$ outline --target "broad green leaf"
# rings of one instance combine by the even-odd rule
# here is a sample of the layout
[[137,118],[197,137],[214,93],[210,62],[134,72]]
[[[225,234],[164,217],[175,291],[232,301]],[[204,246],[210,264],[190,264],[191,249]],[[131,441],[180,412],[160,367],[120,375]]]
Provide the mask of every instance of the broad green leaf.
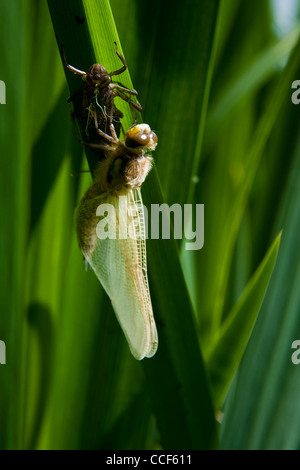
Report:
[[[150,287],[155,315],[159,332],[159,351],[153,359],[143,361],[142,365],[145,370],[147,379],[147,390],[150,394],[160,433],[163,446],[167,448],[210,448],[214,443],[215,436],[213,412],[193,319],[193,315],[174,240],[150,240],[147,244]],[[93,55],[88,45],[96,44],[95,53],[96,59],[110,69],[116,68],[105,57],[105,50],[115,61],[112,45],[117,36],[108,1],[93,3],[85,1],[81,2],[60,2],[48,0],[58,42],[63,42],[68,62],[85,69],[89,66],[79,60],[83,55],[82,51],[87,51],[85,60]],[[163,202],[155,169],[150,175],[143,189],[145,205],[152,203],[160,204]],[[66,14],[67,6],[72,4],[73,17],[86,18],[81,29],[75,21],[70,22]],[[117,376],[117,371],[112,372],[110,393],[116,393],[114,384]],[[130,113],[121,102],[120,106],[126,113],[124,122],[130,124]],[[134,364],[131,381],[135,383],[139,363]],[[132,87],[129,77],[125,85]],[[102,311],[103,319],[108,312]],[[71,84],[73,79],[68,76]],[[82,44],[87,44],[86,50]],[[170,392],[173,398],[170,402]],[[76,44],[80,45],[76,51]],[[73,57],[71,50],[75,51]]]
[[[155,154],[155,158],[165,199],[169,204],[176,203],[183,204],[192,201],[194,186],[191,179],[198,171],[213,64],[215,34],[219,0],[192,0],[185,2],[174,1],[171,8],[167,2],[160,0],[151,1],[151,8],[144,2],[112,0],[111,3],[123,46],[129,52],[129,61],[133,70],[134,85],[140,93],[141,101],[144,108],[143,117],[157,132],[159,139],[159,145]],[[134,35],[135,30],[140,34],[138,43]]]

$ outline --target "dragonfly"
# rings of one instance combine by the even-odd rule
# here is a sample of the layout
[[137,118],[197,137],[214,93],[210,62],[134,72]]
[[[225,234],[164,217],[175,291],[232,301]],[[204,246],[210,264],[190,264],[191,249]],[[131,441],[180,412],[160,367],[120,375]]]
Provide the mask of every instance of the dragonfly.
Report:
[[[79,246],[87,263],[93,270],[110,298],[114,311],[127,340],[132,354],[138,360],[155,355],[158,344],[158,337],[152,307],[147,272],[144,210],[141,193],[141,186],[152,167],[151,151],[155,149],[158,140],[156,135],[147,124],[136,125],[136,117],[134,110],[142,111],[141,103],[130,100],[132,95],[136,97],[138,93],[112,82],[112,76],[121,74],[127,67],[125,60],[116,48],[116,52],[123,64],[122,68],[108,74],[105,68],[99,64],[94,64],[86,73],[67,64],[63,50],[62,57],[67,68],[73,72],[82,75],[84,86],[67,100],[73,103],[74,111],[71,115],[76,130],[74,116],[78,122],[82,138],[76,133],[80,143],[91,148],[98,157],[98,165],[94,174],[93,182],[84,195],[77,210],[76,221],[76,229]],[[127,101],[134,115],[134,124],[124,135],[124,141],[119,140],[121,125],[122,112],[116,107],[114,101],[117,96]],[[99,225],[107,220],[100,215],[102,209],[111,208],[114,229],[113,237],[99,232]],[[100,105],[99,98],[105,108]]]
[[[99,126],[97,113],[94,114],[95,127],[102,140],[96,143],[85,144],[104,153],[105,158],[100,160],[96,169],[93,182],[84,195],[77,210],[76,227],[78,242],[85,259],[95,273],[110,298],[115,314],[127,340],[132,355],[138,360],[152,357],[156,352],[158,345],[158,336],[152,308],[147,272],[145,229],[145,222],[141,191],[141,186],[152,167],[152,159],[150,152],[156,148],[158,139],[148,124],[133,125],[124,135],[124,141],[105,133]],[[112,234],[99,229],[105,225],[113,227]]]

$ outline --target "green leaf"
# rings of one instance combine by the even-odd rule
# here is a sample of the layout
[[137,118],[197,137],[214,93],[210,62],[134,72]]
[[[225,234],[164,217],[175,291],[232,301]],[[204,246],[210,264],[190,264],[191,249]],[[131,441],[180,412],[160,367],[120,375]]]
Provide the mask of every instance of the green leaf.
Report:
[[[112,7],[124,49],[128,50],[134,84],[139,92],[144,109],[143,117],[158,133],[159,145],[155,153],[155,159],[160,177],[162,189],[166,202],[183,204],[192,201],[194,188],[192,178],[198,171],[209,93],[211,84],[214,50],[215,33],[219,4],[219,0],[192,0],[188,2],[172,1],[172,9],[167,2],[157,0],[151,1],[151,13],[146,2],[111,0]],[[135,40],[134,30],[139,32],[139,41]]]
[[[215,444],[215,426],[210,395],[193,319],[193,313],[180,265],[179,257],[174,240],[149,240],[147,244],[150,288],[159,336],[159,351],[153,359],[143,361],[142,365],[146,373],[147,383],[144,393],[150,394],[163,446],[167,448],[208,448]],[[111,61],[116,59],[112,53],[116,32],[108,1],[103,1],[92,3],[87,1],[75,2],[48,0],[58,42],[63,43],[67,58],[70,63],[85,70],[90,65],[83,61],[82,49],[88,51],[85,58],[95,55],[96,59],[110,70],[116,68]],[[163,203],[162,197],[155,168],[151,173],[143,188],[144,201],[146,205]],[[108,432],[111,432],[111,418],[108,420],[114,409],[110,403],[105,401],[100,408],[99,420],[106,412],[103,428],[97,434],[100,443],[106,442]],[[80,440],[79,433],[83,431],[79,424],[86,415],[82,409],[76,420],[76,424],[72,427],[72,434],[64,443],[72,447],[81,446],[89,439]],[[110,386],[105,393],[105,397],[123,393],[132,398],[132,389],[127,382],[128,390],[117,389],[119,369],[111,368]],[[135,363],[132,369],[131,382],[136,383],[138,388],[143,386],[138,378],[139,363]],[[59,379],[54,406],[58,399],[64,401],[63,380]],[[85,18],[84,24],[80,28],[76,21],[69,22],[68,8],[72,10],[72,18]],[[130,125],[130,113],[124,104],[119,104],[125,115],[125,127]],[[112,356],[121,366],[120,351],[117,347]],[[84,382],[78,391],[81,397],[88,397]],[[106,344],[107,335],[105,330],[100,333],[99,342]],[[58,425],[55,425],[48,440],[56,439]],[[87,377],[79,366],[76,370],[76,377]],[[104,355],[102,359],[102,368],[107,367],[108,356]],[[81,342],[82,350],[86,341],[94,341],[87,336]],[[122,80],[124,84],[132,88],[130,79]],[[102,319],[106,318],[108,312],[101,308]],[[75,87],[69,73],[71,93]],[[126,414],[129,426],[130,415]],[[91,53],[95,44],[95,54]],[[132,433],[139,434],[135,428]],[[65,350],[64,357],[68,357]],[[80,312],[77,308],[76,315]]]
[[279,247],[281,234],[279,234],[273,243],[257,270],[248,283],[243,293],[227,316],[209,349],[206,351],[205,358],[206,365],[216,409],[221,408],[225,395],[227,391],[242,357],[250,336],[259,311],[274,267]]
[[299,317],[299,291],[300,267],[298,255],[299,249],[299,222],[300,192],[298,183],[300,175],[300,145],[299,140],[293,168],[290,175],[290,182],[285,205],[282,229],[282,241],[273,275],[256,324],[234,382],[230,390],[224,412],[225,416],[222,428],[222,447],[228,449],[299,449],[299,417],[300,409],[298,404],[299,384],[299,368],[291,361],[293,341],[299,339],[300,328]]

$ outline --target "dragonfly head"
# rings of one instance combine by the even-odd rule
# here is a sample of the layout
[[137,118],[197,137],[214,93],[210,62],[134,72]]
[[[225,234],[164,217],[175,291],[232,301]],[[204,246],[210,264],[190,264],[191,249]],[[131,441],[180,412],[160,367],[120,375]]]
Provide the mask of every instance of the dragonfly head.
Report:
[[158,142],[157,135],[153,132],[148,124],[138,124],[140,125],[135,125],[128,130],[125,135],[125,146],[131,149],[140,148],[147,148],[151,150],[155,149]]

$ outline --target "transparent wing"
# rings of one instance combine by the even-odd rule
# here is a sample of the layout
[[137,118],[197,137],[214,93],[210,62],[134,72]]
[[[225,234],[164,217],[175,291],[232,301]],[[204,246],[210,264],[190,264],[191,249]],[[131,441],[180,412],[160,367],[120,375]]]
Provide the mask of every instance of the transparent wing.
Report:
[[[77,220],[82,222],[83,217],[88,217],[88,233],[85,227],[80,245],[86,259],[95,272],[97,276],[110,298],[116,315],[125,335],[132,353],[135,358],[139,360],[145,357],[152,357],[157,350],[158,340],[156,327],[153,314],[148,282],[146,260],[145,221],[140,190],[125,190],[117,196],[109,193],[105,197],[86,200],[81,203]],[[95,214],[93,219],[92,212]],[[78,236],[80,243],[80,234]]]

